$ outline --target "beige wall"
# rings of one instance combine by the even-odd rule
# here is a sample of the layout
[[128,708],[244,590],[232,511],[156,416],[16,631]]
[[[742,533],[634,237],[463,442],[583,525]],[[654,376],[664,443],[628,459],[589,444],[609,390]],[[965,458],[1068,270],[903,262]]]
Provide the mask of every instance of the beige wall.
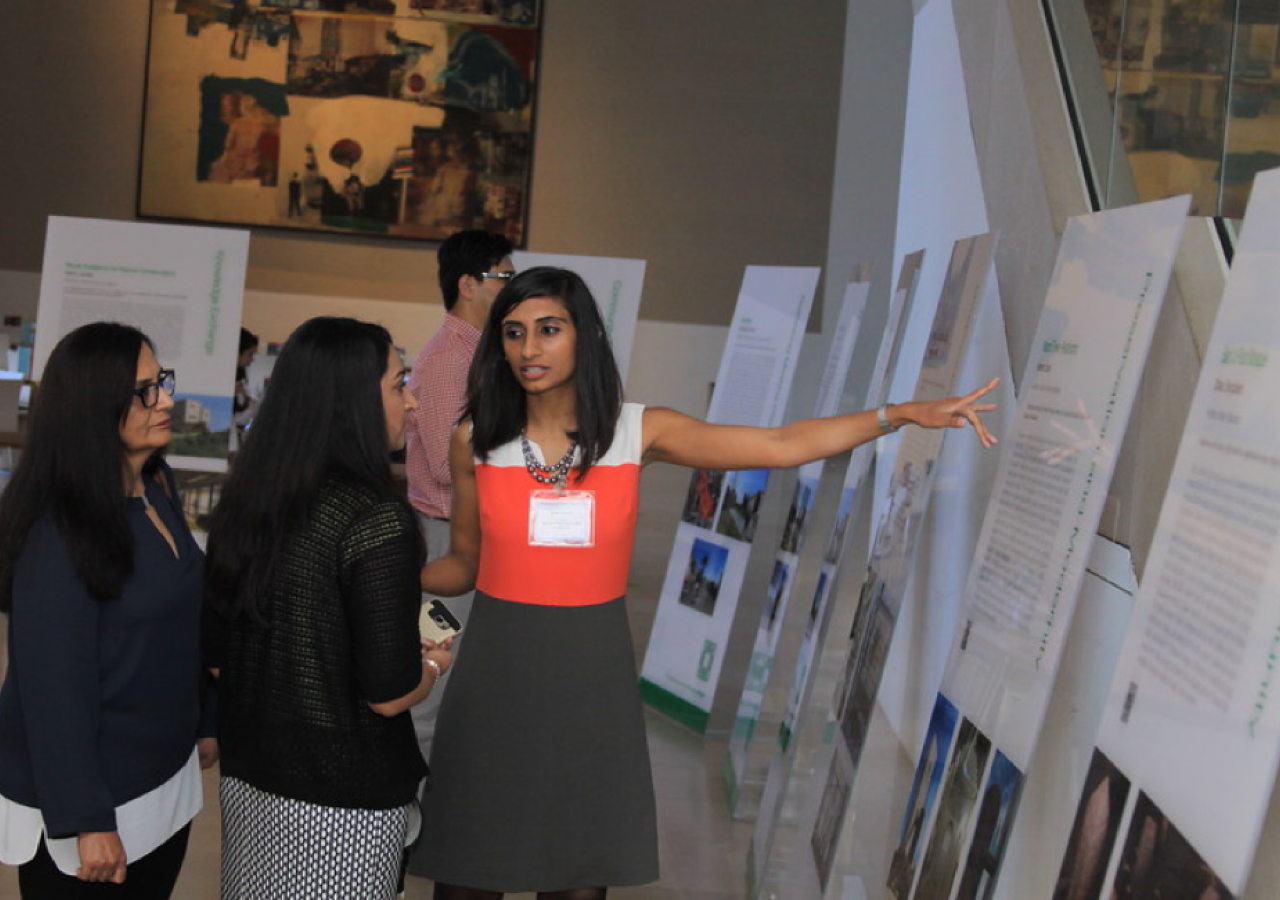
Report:
[[[546,0],[529,232],[531,250],[645,258],[649,263],[641,318],[726,326],[746,264],[821,265],[825,260],[845,10],[845,0],[792,0],[786,4],[727,0]],[[0,270],[39,271],[45,218],[51,214],[131,220],[136,190],[149,4],[146,0],[47,0],[11,6],[0,68],[0,166],[7,184]],[[263,292],[438,303],[432,244],[259,231],[251,243],[248,287]]]

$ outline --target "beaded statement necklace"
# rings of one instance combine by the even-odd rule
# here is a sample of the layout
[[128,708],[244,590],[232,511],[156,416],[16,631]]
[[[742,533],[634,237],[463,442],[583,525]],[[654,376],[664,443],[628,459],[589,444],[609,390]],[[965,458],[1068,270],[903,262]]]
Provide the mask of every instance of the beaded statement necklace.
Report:
[[534,454],[526,434],[522,429],[521,436],[521,442],[523,455],[527,470],[532,477],[541,484],[556,485],[563,487],[567,484],[568,474],[578,447],[577,439],[572,440],[566,452],[557,463],[549,466],[540,463]]

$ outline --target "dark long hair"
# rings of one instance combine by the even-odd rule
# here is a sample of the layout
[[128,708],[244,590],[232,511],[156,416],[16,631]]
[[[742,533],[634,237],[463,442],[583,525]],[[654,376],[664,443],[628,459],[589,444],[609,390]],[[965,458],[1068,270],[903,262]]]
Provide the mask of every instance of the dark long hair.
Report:
[[346,318],[322,317],[307,321],[293,332],[277,359],[264,400],[225,483],[220,501],[211,515],[205,572],[206,596],[216,609],[231,617],[243,612],[262,622],[263,597],[284,542],[304,520],[325,478],[335,475],[367,485],[389,498],[399,499],[390,472],[390,452],[381,389],[393,340],[382,326]]
[[[27,426],[25,446],[0,503],[0,609],[11,610],[14,568],[30,529],[43,514],[51,514],[68,547],[74,569],[94,599],[106,600],[118,597],[133,568],[133,536],[127,519],[124,480],[126,454],[119,430],[133,403],[139,356],[144,345],[155,347],[139,329],[118,323],[100,322],[81,326],[61,339],[49,357]],[[158,451],[144,465],[144,476],[149,476],[161,462]]]
[[522,272],[508,282],[494,302],[468,376],[467,402],[462,417],[471,419],[473,451],[481,459],[487,459],[490,452],[518,436],[527,424],[526,395],[508,365],[503,346],[502,321],[515,306],[532,298],[550,298],[562,303],[575,327],[575,377],[577,432],[573,434],[582,450],[579,477],[585,477],[591,466],[600,460],[612,444],[623,397],[622,382],[598,305],[582,279],[572,271],[550,267],[536,267]]

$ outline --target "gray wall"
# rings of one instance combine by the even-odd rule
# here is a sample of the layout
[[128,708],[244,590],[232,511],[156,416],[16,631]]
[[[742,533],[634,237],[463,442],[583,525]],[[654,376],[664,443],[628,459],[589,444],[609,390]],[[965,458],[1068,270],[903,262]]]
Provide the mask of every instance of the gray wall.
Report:
[[[529,235],[532,250],[648,259],[643,318],[726,326],[746,264],[821,265],[825,262],[845,7],[845,0],[792,0],[786,4],[724,0],[546,0]],[[7,183],[4,239],[0,241],[0,270],[39,271],[45,218],[51,214],[131,220],[134,216],[149,7],[147,0],[86,3],[78,0],[10,5],[0,71],[0,121],[6,122],[0,157]],[[435,303],[433,245],[263,231],[253,239],[247,286],[264,291]]]

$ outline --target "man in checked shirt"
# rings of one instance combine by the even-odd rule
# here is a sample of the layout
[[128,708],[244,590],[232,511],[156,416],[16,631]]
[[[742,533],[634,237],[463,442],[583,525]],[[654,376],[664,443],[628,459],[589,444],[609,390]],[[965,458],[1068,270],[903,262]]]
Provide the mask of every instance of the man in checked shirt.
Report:
[[[480,230],[456,232],[441,244],[438,251],[438,277],[446,311],[442,326],[421,351],[413,366],[409,387],[419,404],[406,435],[406,467],[409,499],[416,512],[426,546],[428,562],[450,552],[451,481],[448,457],[451,433],[465,402],[467,373],[494,298],[514,273],[511,244],[505,236]],[[447,684],[440,684],[427,700],[413,708],[413,717],[423,758],[428,758],[439,703]],[[446,600],[449,608],[464,625],[471,608],[472,594]]]

